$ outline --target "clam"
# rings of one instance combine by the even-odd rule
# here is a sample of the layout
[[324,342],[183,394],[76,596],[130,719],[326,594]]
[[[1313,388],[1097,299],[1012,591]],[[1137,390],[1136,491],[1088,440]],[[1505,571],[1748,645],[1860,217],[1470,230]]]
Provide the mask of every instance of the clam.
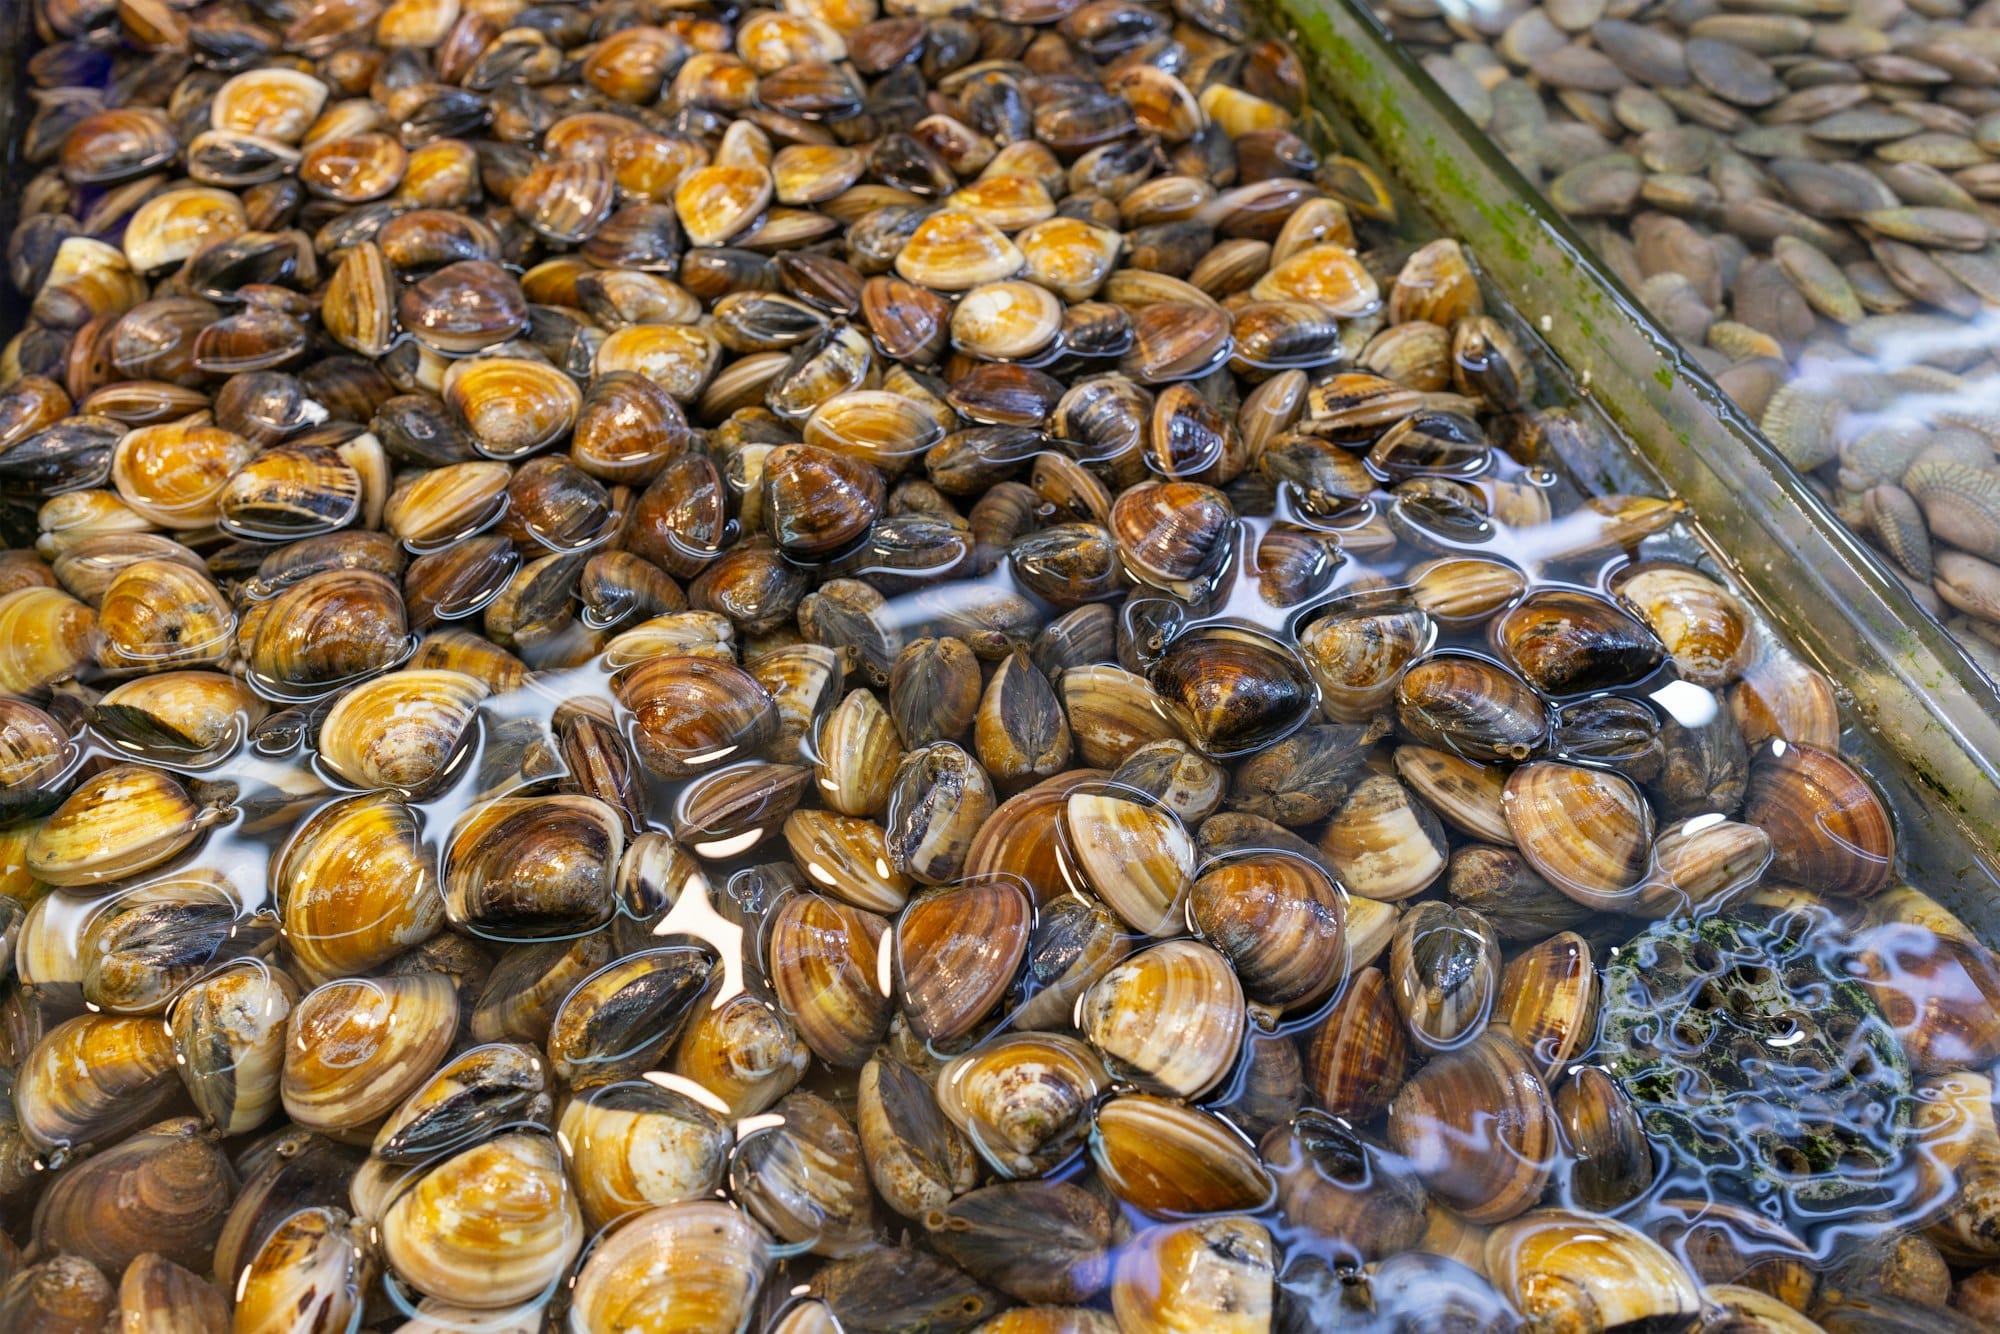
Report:
[[991,783],[983,768],[955,743],[940,741],[909,751],[899,763],[889,797],[885,843],[893,870],[924,884],[943,884],[959,878],[976,832],[996,806]]
[[158,865],[190,845],[217,813],[199,808],[183,785],[165,773],[139,765],[121,764],[101,771],[78,786],[30,836],[25,851],[26,866],[38,879],[56,886],[87,887],[123,879]]
[[367,682],[343,694],[321,724],[320,755],[339,777],[363,789],[394,788],[421,792],[444,773],[488,688],[483,683],[462,673],[442,670],[404,670]]
[[1004,1182],[970,1192],[926,1214],[923,1221],[934,1244],[958,1265],[984,1282],[1024,1302],[1082,1302],[1103,1289],[1109,1279],[1112,1217],[1101,1199],[1078,1186],[1054,1182]]
[[1085,791],[1069,794],[1062,807],[1061,826],[1066,849],[1089,887],[1131,927],[1145,935],[1164,935],[1178,919],[1194,874],[1194,844],[1176,816],[1163,807],[1112,791]]
[[[244,917],[230,882],[212,873],[173,875],[120,892],[96,904],[82,927],[78,948],[83,999],[91,1006],[118,1013],[158,1013],[168,1008],[178,994],[213,968],[267,946],[272,933],[269,918]],[[53,913],[37,923],[46,931],[53,923]]]
[[1331,722],[1359,723],[1378,715],[1394,693],[1398,674],[1410,662],[1429,649],[1436,631],[1426,612],[1415,610],[1328,615],[1312,622],[1299,636],[1300,653],[1318,688],[1320,707]]
[[1536,1060],[1546,1082],[1553,1083],[1558,1074],[1584,1055],[1595,1036],[1598,980],[1590,945],[1575,932],[1561,932],[1509,960],[1500,980],[1495,1015]]
[[180,1118],[156,1124],[91,1157],[57,1179],[37,1206],[35,1229],[45,1246],[81,1257],[107,1271],[120,1272],[141,1256],[152,1252],[185,1267],[205,1269],[236,1189],[236,1174],[220,1148],[193,1118]]
[[809,893],[787,898],[775,911],[766,930],[767,971],[779,1003],[813,1053],[834,1066],[856,1067],[864,1063],[887,1028],[892,1010],[891,1000],[877,980],[882,938],[889,930],[888,923],[873,913]]
[[886,491],[880,472],[866,462],[815,445],[781,445],[766,458],[763,471],[763,510],[765,522],[776,544],[789,555],[805,560],[832,555],[852,546],[880,514]]
[[717,1201],[689,1201],[646,1211],[593,1249],[578,1272],[570,1297],[572,1318],[580,1329],[647,1329],[672,1327],[724,1334],[746,1327],[771,1264],[771,1239],[738,1209]]
[[836,813],[857,817],[880,816],[886,809],[892,783],[903,753],[892,719],[874,692],[864,688],[851,691],[820,721],[815,751],[814,769],[818,798]]
[[1686,567],[1641,565],[1620,577],[1614,590],[1650,626],[1671,655],[1680,676],[1696,685],[1712,688],[1729,685],[1747,664],[1753,644],[1750,634],[1751,616],[1740,600],[1710,578]]
[[104,590],[99,604],[97,657],[100,666],[115,672],[148,671],[175,667],[190,668],[216,664],[228,653],[236,622],[222,594],[203,575],[175,561],[141,560],[121,569]]
[[1224,798],[1226,775],[1221,765],[1193,751],[1184,741],[1165,740],[1146,744],[1131,753],[1112,775],[1112,783],[1135,788],[1161,801],[1186,823],[1197,823],[1215,812]]
[[286,1022],[299,991],[286,974],[257,961],[240,961],[196,983],[179,996],[168,1018],[180,1075],[195,1106],[208,1122],[225,1134],[239,1134],[261,1125],[278,1108]]
[[1067,766],[1071,751],[1071,731],[1052,686],[1023,650],[1017,649],[993,672],[975,709],[973,741],[975,753],[987,773],[1001,784],[1049,777]]
[[810,881],[828,890],[842,900],[874,912],[896,912],[904,906],[912,887],[911,879],[893,865],[886,829],[872,821],[801,808],[787,816],[782,830],[794,860]]
[[1659,916],[1724,901],[1740,891],[1757,884],[1774,857],[1771,836],[1761,828],[1726,819],[1713,813],[1678,822],[1662,831],[1654,845],[1652,874],[1633,905],[1643,914]]
[[658,777],[688,778],[764,747],[775,735],[780,722],[771,696],[749,674],[733,664],[708,658],[670,655],[653,658],[628,669],[614,680],[618,698],[634,715],[633,742],[641,762]]
[[1314,688],[1297,657],[1260,635],[1225,628],[1178,636],[1148,674],[1156,690],[1183,709],[1188,722],[1189,740],[1208,755],[1223,758],[1263,749],[1301,725],[1314,710]]
[[697,1007],[677,1044],[672,1064],[674,1073],[697,1082],[738,1117],[756,1115],[792,1089],[803,1076],[812,1056],[796,1028],[766,993],[745,991],[727,994],[726,977],[713,984],[708,1004]]
[[965,1135],[941,1113],[936,1096],[923,1076],[895,1056],[879,1055],[862,1068],[857,1089],[856,1122],[870,1179],[883,1199],[903,1217],[923,1220],[975,1185],[979,1176],[977,1159]]
[[1149,947],[1114,965],[1084,993],[1077,1006],[1078,1027],[1115,1073],[1153,1092],[1193,1098],[1212,1090],[1234,1063],[1242,1046],[1245,1023],[1243,991],[1227,959],[1216,949],[1194,941],[1174,940]]
[[1610,1212],[1650,1187],[1654,1176],[1653,1148],[1631,1099],[1610,1076],[1593,1066],[1577,1066],[1568,1080],[1557,1088],[1553,1102],[1564,1139],[1572,1157],[1567,1184],[1571,1196],[1586,1207]]
[[1137,674],[1106,662],[1063,671],[1056,684],[1079,756],[1089,768],[1117,768],[1136,748],[1153,741],[1185,738],[1186,728],[1178,711]]
[[847,1255],[868,1245],[873,1225],[873,1205],[860,1137],[835,1105],[811,1093],[795,1092],[778,1103],[761,1126],[744,1134],[730,1165],[731,1193],[745,1210],[782,1242],[798,1244],[824,1257]]
[[1744,822],[1764,830],[1771,837],[1773,873],[1790,882],[1809,885],[1827,893],[1858,897],[1873,895],[1888,883],[1896,858],[1896,837],[1886,807],[1871,785],[1837,754],[1779,740],[1765,745],[1753,759],[1743,813]]
[[291,699],[313,697],[398,663],[411,652],[405,608],[396,586],[383,575],[360,569],[333,569],[309,576],[286,589],[268,604],[269,611],[254,623],[248,654],[252,683],[268,696]]
[[509,1306],[550,1291],[583,1246],[583,1222],[563,1173],[561,1159],[552,1136],[513,1132],[463,1150],[432,1167],[391,1202],[379,1225],[383,1258],[397,1278],[430,1297],[475,1309]]
[[490,1042],[445,1062],[379,1129],[369,1152],[380,1162],[423,1162],[511,1123],[547,1121],[550,1110],[540,1055],[510,1042]]
[[354,1142],[367,1142],[383,1120],[433,1072],[455,1035],[460,1010],[455,989],[448,979],[431,973],[330,982],[304,995],[289,1015],[280,1090],[285,1112],[300,1126]]
[[1444,829],[1435,815],[1392,776],[1376,773],[1356,784],[1323,832],[1318,845],[1350,892],[1380,901],[1395,902],[1422,892],[1442,874],[1446,866]]
[[1476,911],[1431,901],[1417,905],[1399,919],[1391,946],[1388,973],[1395,1002],[1417,1046],[1427,1052],[1450,1051],[1478,1037],[1493,1014],[1500,981],[1498,940],[1490,925]]
[[1630,781],[1614,773],[1543,761],[1520,768],[1508,779],[1503,802],[1509,829],[1526,862],[1549,883],[1585,906],[1614,909],[1632,903],[1642,888],[1649,866],[1654,820],[1649,806]]
[[1415,662],[1404,671],[1396,686],[1397,719],[1415,741],[1475,760],[1530,758],[1544,743],[1549,725],[1547,709],[1526,683],[1497,664],[1468,654],[1443,652]]
[[118,1313],[114,1318],[121,1328],[173,1329],[177,1326],[203,1330],[220,1330],[229,1323],[228,1304],[215,1286],[191,1271],[153,1252],[138,1255],[125,1269],[118,1286]]
[[928,216],[916,226],[895,256],[895,271],[908,281],[940,291],[960,292],[1011,277],[1025,262],[1021,251],[1004,233],[972,212],[949,209]]
[[1182,1103],[1146,1094],[1120,1094],[1101,1104],[1095,1111],[1090,1140],[1091,1157],[1104,1184],[1119,1200],[1153,1217],[1167,1217],[1253,1211],[1269,1205],[1274,1195],[1274,1182],[1250,1146],[1226,1120]]
[[1249,997],[1259,1003],[1291,1010],[1309,1010],[1343,982],[1347,958],[1345,901],[1333,881],[1310,862],[1270,852],[1212,864],[1193,882],[1188,899],[1188,921],[1230,961]]
[[1401,1085],[1408,1060],[1408,1040],[1387,975],[1379,968],[1363,967],[1353,974],[1343,995],[1305,1036],[1305,1072],[1311,1094],[1328,1113],[1363,1122],[1387,1107]]
[[362,1224],[337,1207],[312,1206],[297,1210],[274,1225],[237,1273],[232,1328],[250,1334],[275,1334],[295,1327],[300,1304],[318,1313],[322,1328],[341,1328],[361,1319],[365,1290],[378,1271]]
[[1141,483],[1122,492],[1113,504],[1110,525],[1121,558],[1134,578],[1176,594],[1189,594],[1214,576],[1229,547],[1233,512],[1225,496],[1194,480]]
[[393,796],[370,794],[334,802],[309,816],[275,855],[271,871],[284,933],[302,975],[315,981],[361,974],[425,940],[445,922],[435,862],[421,841],[414,812]]
[[108,1144],[158,1115],[177,1091],[173,1043],[158,1018],[85,1014],[53,1026],[36,1041],[17,1069],[12,1098],[18,1127],[25,1139],[56,1165],[85,1150]]
[[1870,906],[1877,922],[1864,936],[1863,975],[1886,1020],[1896,1031],[1914,1069],[1927,1074],[1982,1067],[1989,1063],[1984,1053],[2000,1040],[1984,999],[2000,979],[2000,963],[1960,920],[1927,895],[1907,885],[1896,884],[1879,894]]
[[1058,1034],[1020,1033],[995,1037],[946,1063],[937,1073],[937,1105],[995,1171],[1009,1178],[1040,1176],[1062,1164],[1081,1147],[1089,1128],[1089,1111],[1097,1095],[1109,1084],[1109,1076],[1095,1053],[1076,1039]]
[[1505,817],[1504,793],[1507,775],[1496,766],[1481,764],[1442,749],[1407,745],[1398,747],[1393,758],[1398,774],[1425,806],[1458,831],[1492,843],[1511,844],[1512,836]]
[[685,1093],[637,1080],[595,1086],[574,1095],[562,1109],[558,1137],[585,1223],[596,1229],[661,1206],[710,1197],[724,1178],[731,1141],[731,1130],[709,1109]]
[[446,916],[461,927],[499,938],[534,937],[592,929],[609,921],[613,912],[612,880],[625,845],[624,821],[609,804],[588,796],[556,796],[541,798],[501,798],[483,804],[467,814],[453,832],[442,873]]
[[1497,1227],[1486,1242],[1487,1267],[1498,1287],[1510,1296],[1530,1320],[1556,1324],[1576,1319],[1600,1323],[1604,1329],[1651,1319],[1670,1320],[1688,1317],[1702,1308],[1701,1287],[1667,1251],[1635,1228],[1615,1220],[1555,1209],[1534,1212]]
[[1028,947],[1031,910],[1026,894],[1009,881],[995,878],[976,880],[918,896],[902,911],[894,931],[892,975],[901,1010],[915,1036],[927,1042],[948,1044],[964,1036],[987,1015],[1012,983]]
[[1556,1148],[1556,1125],[1550,1096],[1527,1050],[1503,1027],[1490,1026],[1469,1043],[1438,1056],[1405,1081],[1390,1110],[1389,1135],[1392,1145],[1409,1160],[1432,1195],[1474,1223],[1497,1223],[1524,1213],[1539,1198],[1551,1174]]
[[1118,1329],[1143,1334],[1201,1328],[1224,1334],[1255,1334],[1272,1328],[1277,1248],[1263,1225],[1249,1218],[1232,1216],[1170,1224],[1146,1230],[1119,1258],[1113,1272],[1110,1295]]
[[1107,908],[1084,895],[1056,897],[1038,907],[1036,924],[1031,935],[1023,979],[1029,994],[1013,1015],[1015,1026],[1027,1029],[1050,1029],[1068,1026],[1078,996],[1130,951],[1130,940],[1122,923]]
[[1649,676],[1667,654],[1647,626],[1613,603],[1579,591],[1550,589],[1535,591],[1491,622],[1494,644],[1537,689],[1559,696],[1594,692],[1633,684]]
[[73,674],[91,656],[95,617],[91,608],[58,589],[30,586],[0,595],[0,685],[13,692],[31,694]]
[[696,999],[709,982],[715,966],[705,951],[688,945],[671,945],[626,955],[579,982],[555,1010],[546,1043],[551,1070],[575,1089],[633,1076],[660,1065],[687,1022]]
[[1270,1131],[1260,1143],[1260,1154],[1277,1182],[1278,1205],[1287,1222],[1310,1237],[1311,1248],[1351,1262],[1381,1258],[1417,1247],[1424,1237],[1426,1195],[1411,1170],[1336,1116],[1309,1109]]

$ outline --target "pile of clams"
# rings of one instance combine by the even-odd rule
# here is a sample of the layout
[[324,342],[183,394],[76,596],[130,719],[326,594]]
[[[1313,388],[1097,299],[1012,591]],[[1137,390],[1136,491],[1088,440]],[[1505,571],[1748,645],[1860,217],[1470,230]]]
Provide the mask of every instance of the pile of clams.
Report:
[[1661,496],[1581,494],[1566,467],[1613,447],[1449,239],[1412,244],[1382,178],[1310,126],[1302,62],[1225,0],[1002,0],[973,12],[911,0],[789,0],[781,11],[633,0],[523,5],[517,0],[38,0],[21,220],[6,257],[30,313],[0,369],[0,1330],[342,1334],[902,1331],[1959,1330],[2000,1307],[2000,1146],[1988,1069],[2000,1053],[2000,962],[1899,862],[1896,819],[1844,742],[1833,683],[1772,636]]
[[1417,51],[1434,81],[1582,233],[1601,258],[1735,400],[1842,521],[1864,537],[1991,677],[2000,681],[2000,425],[1993,411],[2000,291],[2000,4],[1959,0],[1506,0],[1470,6],[1428,0],[1376,0],[1386,24]]

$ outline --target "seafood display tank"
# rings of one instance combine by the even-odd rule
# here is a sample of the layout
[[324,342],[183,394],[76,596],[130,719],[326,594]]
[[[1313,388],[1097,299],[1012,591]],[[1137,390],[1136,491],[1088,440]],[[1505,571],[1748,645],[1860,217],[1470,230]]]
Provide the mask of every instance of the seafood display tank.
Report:
[[[18,18],[0,424],[0,1330],[1126,1334],[1635,1330],[1970,1331],[2000,1325],[1999,715],[1979,663],[1729,397],[1796,385],[1750,322],[1692,357],[1654,285],[1640,301],[1358,4],[1011,0],[980,6],[789,0],[780,8],[504,0],[41,0]],[[1973,519],[1900,475],[1867,488],[1875,510],[1966,539]],[[1914,204],[1859,223],[1909,249],[1947,225]],[[1534,24],[1499,59],[1557,49]],[[1756,67],[1703,47],[1710,80]]]
[[1823,4],[1434,4],[1427,0],[1386,0],[1375,8],[1465,116],[1550,203],[1694,364],[1704,369],[1837,517],[1857,532],[1990,677],[1996,669],[1996,540],[1991,371],[2000,270],[1995,227],[2000,178],[2000,33],[1992,7],[1838,0]]

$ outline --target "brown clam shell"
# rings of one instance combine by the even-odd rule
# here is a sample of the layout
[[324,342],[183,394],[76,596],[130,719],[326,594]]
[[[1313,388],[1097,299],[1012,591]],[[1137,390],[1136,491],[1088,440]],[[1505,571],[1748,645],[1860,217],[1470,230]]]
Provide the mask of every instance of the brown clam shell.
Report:
[[1010,881],[993,877],[932,892],[914,899],[904,910],[894,932],[893,976],[902,1011],[916,1036],[928,1042],[948,1044],[970,1031],[998,1002],[1012,984],[1027,950],[1031,911],[1026,895]]

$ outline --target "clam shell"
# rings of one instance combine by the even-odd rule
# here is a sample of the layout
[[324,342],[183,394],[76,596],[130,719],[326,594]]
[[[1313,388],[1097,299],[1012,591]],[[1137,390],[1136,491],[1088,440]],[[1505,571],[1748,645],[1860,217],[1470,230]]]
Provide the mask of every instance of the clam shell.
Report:
[[864,1063],[886,1030],[892,1011],[891,1000],[878,983],[878,951],[890,925],[876,914],[810,893],[788,897],[771,917],[766,936],[767,971],[779,1003],[813,1053],[833,1066],[856,1067]]
[[1495,1223],[1517,1216],[1536,1202],[1549,1180],[1556,1147],[1556,1128],[1550,1096],[1527,1051],[1504,1028],[1490,1027],[1470,1043],[1435,1058],[1404,1083],[1390,1110],[1389,1134],[1392,1145],[1411,1162],[1432,1195],[1474,1223]]
[[1514,838],[1506,820],[1504,796],[1507,775],[1495,766],[1480,764],[1444,750],[1418,746],[1398,746],[1394,756],[1397,772],[1425,806],[1461,832],[1490,843],[1511,844]]
[[857,1087],[857,1125],[869,1175],[879,1193],[899,1215],[921,1221],[976,1184],[979,1176],[978,1161],[965,1135],[940,1112],[936,1097],[924,1077],[895,1056],[879,1055],[862,1068]]
[[411,792],[424,790],[444,773],[488,688],[475,678],[456,671],[411,669],[395,672],[345,692],[328,713],[320,728],[320,754],[328,766],[341,778],[361,788],[399,788]]
[[701,657],[668,655],[650,659],[625,670],[614,681],[614,691],[634,716],[633,742],[641,762],[656,776],[668,779],[686,778],[759,751],[774,738],[780,725],[774,701],[754,678],[732,663]]
[[1081,1042],[1060,1034],[1021,1033],[998,1036],[947,1062],[937,1073],[938,1106],[997,1173],[1009,1178],[1043,1175],[1059,1166],[1080,1148],[1089,1127],[1089,1109],[1111,1079],[1095,1053]]
[[76,1151],[107,1144],[154,1117],[175,1093],[173,1045],[157,1018],[85,1014],[59,1023],[40,1036],[22,1059],[13,1086],[15,1123],[26,1140],[58,1167]]
[[718,967],[702,949],[687,945],[657,948],[624,956],[578,983],[555,1011],[546,1043],[552,1072],[575,1089],[626,1078],[659,1066],[687,1023],[693,1006]]
[[511,1132],[465,1150],[435,1166],[391,1203],[380,1224],[383,1256],[397,1277],[430,1297],[477,1309],[511,1306],[551,1289],[583,1246],[584,1227],[552,1136]]
[[561,795],[537,798],[501,798],[480,805],[463,817],[453,832],[443,870],[444,906],[448,917],[463,928],[498,938],[539,938],[593,929],[609,921],[614,911],[613,881],[625,844],[624,820],[613,807],[592,797]]
[[947,1044],[967,1034],[994,1007],[1013,982],[1027,949],[1032,910],[1025,894],[1010,881],[995,878],[975,881],[920,896],[904,909],[895,928],[891,973],[903,1014],[915,1035],[927,1042]]
[[1311,1093],[1321,1107],[1333,1114],[1364,1122],[1388,1106],[1401,1085],[1408,1060],[1408,1038],[1386,974],[1380,968],[1365,967],[1352,974],[1345,992],[1324,1017],[1304,1036],[1305,1070]]
[[330,982],[304,995],[289,1015],[280,1090],[285,1112],[300,1126],[351,1142],[368,1143],[382,1120],[432,1073],[455,1036],[460,1008],[452,981],[434,973]]
[[1500,959],[1497,935],[1478,912],[1431,901],[1416,905],[1399,920],[1391,946],[1388,974],[1397,1008],[1418,1048],[1429,1053],[1454,1050],[1480,1035],[1492,1016],[1500,983]]
[[1259,1003],[1297,1011],[1309,1010],[1344,981],[1347,957],[1345,900],[1332,880],[1309,861],[1266,852],[1212,866],[1196,879],[1189,894],[1188,917],[1194,928],[1232,963],[1247,995]]
[[1495,1018],[1506,1025],[1538,1064],[1545,1081],[1554,1081],[1559,1073],[1581,1058],[1595,1038],[1598,979],[1590,946],[1581,936],[1566,930],[1510,959],[1500,980]]
[[596,1230],[660,1206],[710,1197],[724,1180],[732,1134],[713,1112],[685,1094],[641,1080],[595,1086],[572,1097],[562,1111],[558,1136],[586,1225]]
[[286,1023],[299,991],[287,974],[256,961],[239,962],[195,984],[180,996],[168,1016],[180,1076],[196,1108],[207,1121],[226,1136],[240,1134],[256,1128],[278,1109]]
[[1006,1182],[976,1190],[926,1215],[923,1221],[934,1244],[969,1274],[1022,1301],[1059,1303],[1084,1301],[1103,1289],[1109,1277],[1112,1218],[1103,1201],[1080,1186],[1054,1182]]
[[81,1257],[109,1272],[121,1272],[140,1256],[155,1252],[172,1263],[204,1268],[235,1194],[237,1175],[218,1145],[193,1118],[180,1118],[159,1123],[63,1172],[36,1207],[35,1233],[47,1246]]
[[1520,768],[1508,779],[1503,803],[1514,842],[1533,869],[1561,891],[1588,907],[1617,909],[1635,901],[1649,869],[1653,822],[1650,808],[1632,782],[1614,773],[1543,761]]
[[1084,994],[1077,1007],[1077,1025],[1115,1073],[1153,1092],[1195,1098],[1213,1089],[1234,1063],[1241,1049],[1245,1028],[1244,995],[1235,973],[1222,953],[1197,941],[1175,940],[1152,946],[1116,964]]
[[300,1302],[319,1312],[328,1328],[341,1328],[361,1320],[365,1288],[374,1280],[376,1267],[372,1252],[365,1244],[366,1228],[338,1207],[313,1206],[291,1213],[270,1230],[237,1276],[232,1328],[245,1334],[277,1334],[295,1327]]
[[1277,1248],[1263,1225],[1248,1218],[1227,1217],[1192,1221],[1146,1230],[1121,1254],[1114,1269],[1111,1288],[1112,1309],[1119,1329],[1137,1334],[1161,1334],[1180,1329],[1205,1329],[1245,1334],[1272,1327]]
[[740,1330],[750,1321],[771,1263],[770,1238],[739,1210],[722,1202],[702,1201],[668,1205],[644,1213],[594,1248],[578,1273],[569,1299],[575,1316],[587,1329],[648,1328],[664,1323],[694,1330]]
[[1896,835],[1888,810],[1871,785],[1839,755],[1808,746],[1778,742],[1766,745],[1753,759],[1743,813],[1744,822],[1762,828],[1772,840],[1772,873],[1789,882],[1811,886],[1823,893],[1856,897],[1872,896],[1888,883],[1896,862]]
[[202,830],[202,813],[180,783],[164,773],[143,766],[127,764],[106,769],[79,785],[31,835],[25,851],[27,868],[39,879],[52,885],[82,888],[122,879],[162,863],[189,845]]
[[1321,835],[1319,846],[1350,892],[1384,902],[1396,902],[1421,892],[1442,874],[1446,864],[1444,832],[1435,815],[1392,776],[1379,774],[1363,779],[1348,796]]
[[1193,878],[1194,852],[1192,839],[1171,811],[1131,796],[1081,791],[1069,795],[1062,806],[1061,825],[1067,851],[1091,889],[1132,928],[1146,935],[1164,934],[1180,920],[1182,905]]
[[1271,1202],[1276,1191],[1269,1175],[1241,1134],[1219,1117],[1181,1103],[1145,1094],[1121,1094],[1099,1105],[1094,1116],[1090,1141],[1091,1157],[1105,1186],[1121,1201],[1155,1218],[1259,1210]]
[[1511,1298],[1530,1320],[1555,1321],[1584,1309],[1608,1328],[1649,1319],[1670,1320],[1688,1317],[1702,1308],[1701,1287],[1666,1250],[1631,1226],[1598,1215],[1553,1209],[1539,1210],[1496,1228],[1485,1245],[1487,1267],[1498,1287]]
[[730,1166],[731,1193],[745,1210],[782,1242],[800,1244],[819,1256],[843,1256],[868,1246],[875,1213],[859,1135],[835,1105],[811,1093],[795,1092],[778,1103],[763,1125],[744,1134]]
[[1750,633],[1752,617],[1739,599],[1712,580],[1690,569],[1672,566],[1643,566],[1617,583],[1616,593],[1644,619],[1665,645],[1682,677],[1696,685],[1715,689],[1732,683],[1748,662],[1753,643]]
[[795,810],[786,819],[783,832],[794,860],[812,883],[825,888],[842,900],[873,912],[897,912],[906,904],[913,882],[893,865],[884,828],[872,821],[813,810]]
[[272,883],[278,897],[282,927],[299,972],[308,980],[328,980],[362,974],[431,936],[444,923],[444,909],[435,862],[420,837],[412,809],[391,796],[370,794],[335,802],[310,815],[273,858]]

